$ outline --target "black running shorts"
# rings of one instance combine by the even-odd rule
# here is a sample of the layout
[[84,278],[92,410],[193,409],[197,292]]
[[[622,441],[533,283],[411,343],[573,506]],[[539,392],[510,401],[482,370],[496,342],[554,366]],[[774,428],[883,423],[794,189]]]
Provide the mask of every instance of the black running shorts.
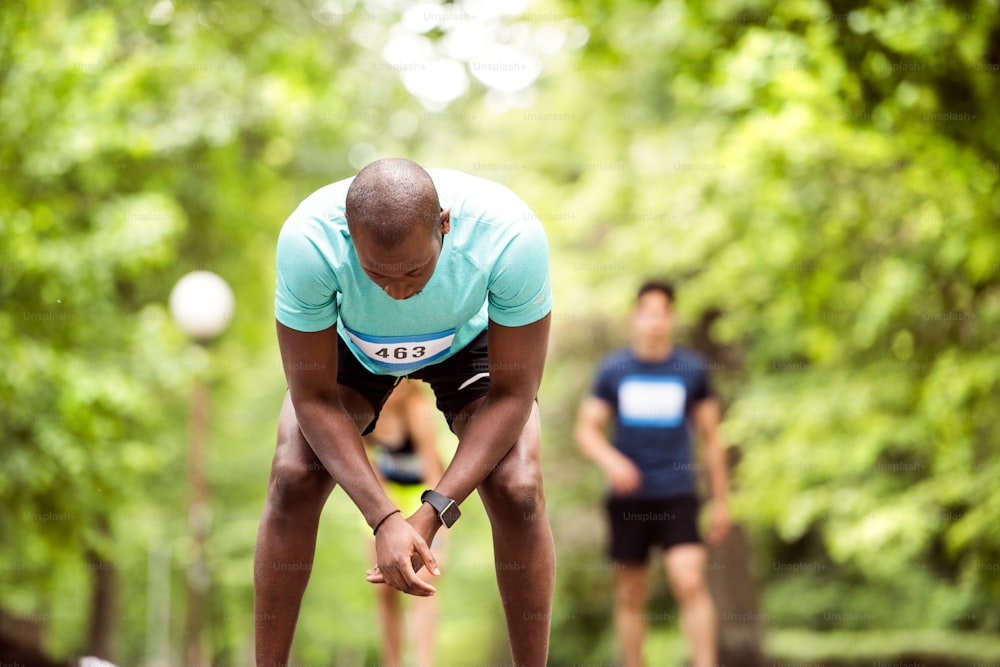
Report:
[[687,543],[701,543],[698,528],[699,502],[695,496],[685,495],[663,498],[635,498],[610,496],[606,503],[611,533],[610,558],[618,563],[639,564],[647,561],[651,547],[656,546],[665,550],[677,545]]
[[[486,395],[490,386],[488,367],[487,334],[485,330],[460,351],[445,360],[414,371],[405,377],[421,380],[430,385],[435,395],[437,407],[445,417],[450,428],[454,431],[453,421],[469,403]],[[373,429],[382,407],[400,378],[390,375],[374,374],[362,365],[338,334],[338,357],[337,382],[358,392],[372,405],[374,418],[362,434],[369,434]]]

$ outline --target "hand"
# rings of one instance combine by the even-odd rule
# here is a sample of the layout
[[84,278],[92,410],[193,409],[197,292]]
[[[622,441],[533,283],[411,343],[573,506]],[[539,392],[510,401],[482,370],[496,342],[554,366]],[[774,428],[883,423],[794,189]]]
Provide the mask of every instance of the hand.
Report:
[[630,494],[636,491],[641,487],[642,481],[642,474],[638,467],[629,459],[624,456],[618,456],[614,463],[605,468],[604,471],[612,490],[615,494],[622,495]]
[[709,544],[713,546],[719,546],[724,542],[731,528],[731,523],[727,503],[712,502],[708,539]]
[[366,572],[366,581],[375,584],[385,584],[403,592],[418,596],[431,596],[437,589],[415,574],[424,566],[435,576],[440,575],[440,570],[429,546],[440,524],[432,508],[428,511],[429,505],[425,504],[416,513],[404,521],[400,515],[394,515],[385,521],[376,534],[376,556],[378,564]]

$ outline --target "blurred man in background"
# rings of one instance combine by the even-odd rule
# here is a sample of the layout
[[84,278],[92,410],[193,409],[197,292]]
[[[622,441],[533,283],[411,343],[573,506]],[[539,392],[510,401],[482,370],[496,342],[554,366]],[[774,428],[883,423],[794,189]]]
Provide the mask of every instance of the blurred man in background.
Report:
[[[715,667],[717,661],[715,608],[706,584],[707,551],[699,536],[696,464],[692,445],[691,430],[700,437],[712,495],[709,543],[721,543],[729,529],[725,454],[719,433],[720,407],[713,394],[707,366],[699,356],[674,344],[674,288],[667,283],[652,280],[641,285],[630,319],[631,345],[607,356],[600,365],[591,395],[582,402],[574,434],[580,450],[600,467],[610,485],[606,505],[610,523],[610,554],[617,574],[614,611],[616,630],[625,667],[642,667],[649,552],[653,546],[662,549],[666,575],[679,606],[682,628],[691,646],[693,667]],[[612,440],[605,434],[612,425]]]

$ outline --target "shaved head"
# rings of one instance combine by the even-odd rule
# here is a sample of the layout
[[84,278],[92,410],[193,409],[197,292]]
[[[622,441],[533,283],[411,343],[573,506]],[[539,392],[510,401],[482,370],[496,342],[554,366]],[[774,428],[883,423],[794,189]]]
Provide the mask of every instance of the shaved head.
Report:
[[439,224],[441,208],[436,188],[429,174],[415,162],[400,158],[387,158],[370,163],[357,174],[349,188],[346,198],[346,217],[351,235],[362,230],[379,246],[388,249],[396,248],[416,229],[423,227],[432,235]]

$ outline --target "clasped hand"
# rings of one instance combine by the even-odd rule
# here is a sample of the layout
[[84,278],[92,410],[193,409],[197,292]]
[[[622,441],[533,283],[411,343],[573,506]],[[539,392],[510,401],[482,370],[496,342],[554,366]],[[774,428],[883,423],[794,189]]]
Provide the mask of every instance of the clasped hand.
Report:
[[440,571],[429,545],[436,531],[434,527],[425,525],[419,528],[423,522],[418,519],[419,512],[406,519],[399,514],[389,517],[378,529],[375,539],[377,565],[367,571],[366,580],[374,584],[385,584],[404,593],[424,597],[434,595],[436,591],[435,587],[418,576],[418,571],[424,566],[435,576],[440,575]]

